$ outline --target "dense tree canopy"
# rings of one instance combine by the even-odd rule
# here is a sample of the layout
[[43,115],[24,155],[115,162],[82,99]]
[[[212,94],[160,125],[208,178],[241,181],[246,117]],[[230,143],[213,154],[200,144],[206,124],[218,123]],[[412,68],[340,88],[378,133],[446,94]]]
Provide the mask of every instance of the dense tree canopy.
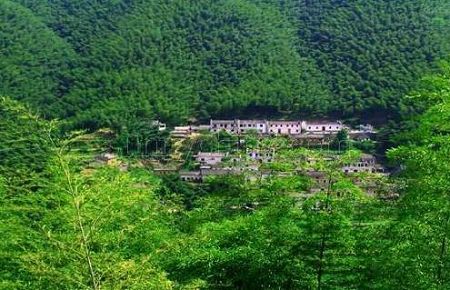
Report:
[[400,99],[448,48],[449,16],[446,1],[309,1],[235,0],[213,1],[203,0],[187,5],[182,1],[49,1],[10,0],[1,2],[2,39],[1,93],[29,102],[45,116],[68,118],[73,126],[91,128],[121,125],[123,119],[159,118],[170,123],[176,123],[193,117],[206,119],[212,116],[227,116],[252,113],[263,115],[280,114],[291,117],[336,114],[342,117],[387,118],[409,110]]
[[[0,93],[11,96],[0,100],[0,289],[386,289],[450,289],[450,66],[446,61],[436,64],[441,55],[450,51],[448,36],[450,3],[443,0],[319,0],[232,0],[166,1],[134,0],[68,1],[0,0]],[[243,139],[225,133],[197,135],[187,141],[169,142],[175,160],[165,160],[152,152],[139,159],[143,144],[169,138],[153,126],[156,118],[173,123],[220,116],[279,114],[290,117],[336,114],[345,117],[380,119],[395,118],[407,112],[415,113],[391,145],[400,144],[386,154],[395,169],[390,177],[379,178],[386,196],[365,194],[360,185],[370,181],[368,172],[351,176],[342,172],[342,167],[360,158],[359,153],[347,147],[330,157],[332,147],[326,152],[293,147],[295,142],[287,138],[261,138],[256,134],[247,134]],[[252,149],[276,149],[281,158],[260,167],[268,176],[252,179],[244,174],[208,178],[202,183],[185,183],[176,175],[157,176],[150,168],[185,157],[190,158],[199,151],[232,151],[221,144],[223,140]],[[308,191],[313,183],[306,172],[323,174],[323,185],[315,195]],[[105,159],[105,153],[115,144],[124,154]],[[97,129],[105,126],[114,130],[68,132],[75,128]],[[348,139],[347,132],[341,131],[334,143]],[[195,165],[187,162],[179,168],[189,169]],[[62,121],[49,121],[58,116]]]

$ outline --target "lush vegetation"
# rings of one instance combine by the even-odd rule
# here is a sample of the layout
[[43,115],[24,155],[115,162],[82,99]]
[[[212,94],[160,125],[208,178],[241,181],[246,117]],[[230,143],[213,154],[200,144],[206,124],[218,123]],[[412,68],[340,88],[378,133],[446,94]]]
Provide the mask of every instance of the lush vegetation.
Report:
[[[416,1],[352,0],[290,1],[252,0],[196,1],[187,5],[185,1],[64,1],[0,0],[0,93],[8,96],[0,100],[0,289],[409,289],[450,289],[450,63],[436,61],[450,49],[448,41],[449,5],[445,0]],[[173,123],[217,116],[281,115],[291,117],[300,114],[313,116],[336,114],[352,118],[405,119],[401,127],[392,122],[379,136],[380,141],[392,136],[387,153],[394,174],[388,179],[376,180],[386,195],[369,196],[340,169],[358,156],[352,147],[373,152],[374,143],[341,143],[349,138],[345,131],[340,132],[327,150],[339,157],[328,160],[322,151],[298,148],[287,138],[260,139],[256,133],[237,138],[225,133],[199,135],[184,142],[168,142],[172,161],[190,157],[198,151],[230,150],[227,146],[238,147],[233,153],[242,154],[242,143],[249,148],[276,149],[281,158],[260,167],[274,173],[292,171],[300,165],[322,172],[328,185],[321,191],[304,196],[313,181],[304,174],[276,174],[252,182],[243,175],[208,178],[203,184],[183,183],[177,175],[156,176],[149,164],[147,150],[151,149],[154,163],[170,162],[155,149],[145,147],[147,142],[158,144],[169,137],[151,125],[158,118]],[[115,147],[122,154],[110,160],[101,154]],[[369,174],[356,175],[363,182],[369,181]],[[186,162],[185,170],[195,166]]]
[[[422,90],[414,96],[429,107],[426,112],[416,118],[415,127],[397,138],[409,141],[388,152],[390,159],[405,168],[392,179],[400,196],[398,200],[385,201],[367,196],[337,169],[352,158],[353,151],[348,151],[337,161],[316,164],[332,181],[327,189],[299,203],[291,197],[308,186],[308,180],[301,176],[275,177],[253,183],[239,177],[214,178],[201,185],[184,184],[172,176],[158,178],[137,163],[129,162],[127,171],[122,171],[120,163],[105,165],[92,165],[92,151],[78,149],[87,136],[82,133],[56,139],[52,133],[55,126],[32,115],[26,108],[8,99],[1,99],[1,144],[2,149],[0,191],[2,204],[1,219],[2,239],[0,243],[1,287],[5,289],[301,289],[445,289],[450,287],[450,254],[448,248],[450,236],[449,172],[450,70],[445,64],[440,73],[426,79]],[[286,164],[308,154],[307,150],[285,150]],[[275,140],[267,146],[283,146],[283,140]],[[24,150],[37,145],[41,150]],[[18,173],[30,178],[14,178]],[[18,138],[23,142],[13,143]]]
[[188,5],[182,1],[52,1],[4,0],[0,5],[2,63],[0,71],[0,93],[31,103],[44,116],[68,119],[71,127],[99,128],[103,126],[118,127],[137,119],[158,118],[173,124],[193,118],[207,119],[211,116],[266,115],[281,115],[293,117],[333,114],[349,118],[373,118],[382,122],[412,109],[403,103],[401,98],[425,72],[433,68],[436,59],[448,51],[448,2],[439,0],[426,1],[301,1],[237,0],[215,1],[202,0]]

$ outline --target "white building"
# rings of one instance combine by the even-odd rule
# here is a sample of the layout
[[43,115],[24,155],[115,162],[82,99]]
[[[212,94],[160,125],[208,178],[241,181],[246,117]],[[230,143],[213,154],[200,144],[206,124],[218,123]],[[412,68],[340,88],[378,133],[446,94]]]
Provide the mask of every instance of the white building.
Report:
[[195,157],[197,162],[198,162],[203,165],[208,165],[210,166],[218,164],[222,162],[226,155],[225,153],[221,153],[217,152],[218,153],[211,152],[213,153],[207,152],[199,152]]
[[218,132],[223,130],[229,133],[238,133],[238,125],[236,120],[210,120],[210,131],[214,132]]
[[171,135],[172,137],[181,138],[185,138],[189,136],[192,132],[192,130],[191,126],[176,126],[172,132],[171,131]]
[[258,132],[260,134],[266,134],[267,132],[267,121],[263,120],[237,120],[237,125],[239,129],[238,133],[245,133],[251,130]]
[[[270,135],[296,136],[298,137],[302,135],[319,135],[317,134],[328,135],[336,134],[341,130],[349,128],[339,121],[302,121],[298,120],[290,121],[286,121],[282,120],[278,121],[256,120],[242,120],[236,119],[234,120],[210,120],[209,129],[212,132],[216,132],[225,131],[231,134],[245,134],[251,130],[263,135]],[[365,132],[372,129],[369,124],[364,127]],[[199,126],[200,129],[206,129],[208,125]]]
[[182,171],[179,173],[182,181],[193,182],[201,182],[203,178],[202,179],[202,175],[200,171]]
[[377,165],[376,159],[373,155],[367,154],[362,154],[362,156],[357,161],[350,164],[345,164],[342,169],[343,172],[347,174],[352,173],[359,173],[363,172],[372,173],[381,172],[383,171],[382,167],[378,164]]
[[264,163],[268,162],[272,162],[274,158],[275,153],[271,150],[249,150],[247,153],[248,156],[252,159],[258,161],[264,162]]
[[303,131],[309,133],[331,134],[335,134],[344,129],[346,129],[346,127],[339,121],[334,122],[330,121],[321,121],[311,122],[307,121],[309,122],[303,122]]
[[156,127],[157,127],[159,131],[165,131],[167,128],[166,124],[162,122],[161,122],[158,120],[151,122],[151,126]]
[[269,134],[276,135],[297,135],[301,134],[302,130],[302,122],[300,121],[269,121],[268,124],[268,129],[267,133]]

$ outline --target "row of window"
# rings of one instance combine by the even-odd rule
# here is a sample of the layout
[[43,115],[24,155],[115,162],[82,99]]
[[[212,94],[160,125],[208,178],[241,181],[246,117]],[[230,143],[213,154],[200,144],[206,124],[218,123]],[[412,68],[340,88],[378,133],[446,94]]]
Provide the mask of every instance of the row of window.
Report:
[[[287,125],[279,124],[271,124],[270,127],[279,127],[281,128],[285,126],[285,127],[289,128],[289,127],[293,128],[296,127],[300,127],[300,125],[296,124],[285,124]],[[218,126],[222,128],[228,128],[228,125],[232,128],[236,127],[235,126],[235,124],[231,123],[230,124],[214,124],[213,127],[213,128],[217,128]],[[257,127],[257,124],[240,124],[240,127],[244,127],[255,128]],[[315,129],[318,130],[323,129],[321,130],[326,130],[326,126],[321,126],[323,127],[317,126],[315,126]],[[264,127],[264,124],[259,124],[259,127],[262,128]],[[310,130],[314,129],[313,128],[311,125],[307,128]],[[334,129],[333,128],[331,125],[327,128],[330,130]],[[340,128],[338,125],[334,128],[337,130],[341,129]]]
[[371,169],[373,170],[367,169],[360,169],[362,170],[354,169],[352,170],[346,169],[343,171],[346,173],[354,172],[352,173],[365,172],[370,172],[375,173],[377,172],[376,169]]
[[[278,129],[277,133],[278,132],[280,135],[282,133],[281,129]],[[294,132],[293,130],[292,132],[290,128],[288,132],[290,135],[293,131]],[[301,132],[297,129],[297,130],[294,131],[297,133]],[[274,133],[274,130],[271,129],[270,132],[273,133]]]
[[[293,127],[291,128],[296,127],[300,127],[300,125],[298,124],[286,124],[286,127]],[[271,124],[270,127],[282,127],[285,125],[281,124]]]
[[345,164],[345,166],[350,167],[348,166],[361,167],[368,167],[374,164],[375,162],[373,161],[369,161],[371,162],[365,162],[353,164]]
[[[320,126],[316,126],[315,128],[316,130],[320,130],[321,127]],[[326,131],[324,130],[326,130],[326,126],[322,126],[322,130]],[[335,130],[339,130],[339,126],[334,127],[337,129]],[[313,128],[310,126],[307,128],[310,130]],[[331,126],[329,126],[330,131],[333,127]]]

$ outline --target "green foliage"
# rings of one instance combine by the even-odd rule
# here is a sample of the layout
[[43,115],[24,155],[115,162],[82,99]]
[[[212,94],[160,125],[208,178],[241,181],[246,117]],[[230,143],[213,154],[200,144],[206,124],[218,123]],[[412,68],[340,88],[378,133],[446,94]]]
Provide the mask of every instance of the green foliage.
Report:
[[[198,186],[179,182],[176,176],[157,178],[145,170],[104,165],[92,166],[91,145],[79,146],[83,138],[67,141],[54,135],[56,124],[41,120],[22,105],[5,97],[0,100],[0,289],[448,289],[450,284],[450,176],[450,66],[444,62],[439,72],[424,79],[413,97],[401,98],[423,74],[435,68],[435,61],[450,51],[448,1],[388,0],[346,1],[199,0],[189,5],[180,0],[170,1],[64,1],[0,0],[0,93],[27,103],[46,117],[63,117],[64,132],[74,128],[98,129],[107,125],[118,133],[115,145],[136,154],[146,142],[167,138],[150,124],[157,118],[173,124],[216,116],[245,116],[271,114],[293,117],[329,114],[383,120],[419,109],[425,113],[401,126],[409,132],[389,141],[389,145],[404,144],[388,152],[391,159],[399,165],[398,186],[401,198],[390,203],[368,198],[340,170],[343,164],[356,160],[361,152],[348,150],[330,163],[325,154],[292,148],[292,142],[282,137],[257,142],[256,135],[246,136],[247,145],[259,145],[262,150],[274,150],[280,161],[261,168],[293,173],[300,166],[322,172],[330,185],[320,193],[303,200],[311,181],[300,175],[267,178],[252,183],[243,176],[215,177]],[[186,155],[201,151],[224,151],[243,141],[222,131],[187,141],[180,150]],[[393,122],[379,136],[380,142],[400,129]],[[347,139],[345,132],[341,132],[334,143]],[[314,157],[318,161],[307,166],[307,157]],[[359,149],[373,149],[361,143]]]
[[154,120],[141,118],[131,118],[122,122],[122,126],[116,129],[117,135],[112,145],[117,150],[125,155],[134,155],[144,157],[153,156],[157,157],[160,154],[170,151],[169,132],[165,131],[159,131],[158,126],[154,124]]
[[336,150],[343,151],[347,150],[349,146],[349,142],[350,142],[347,130],[346,129],[342,129],[344,130],[339,131],[335,138],[332,140],[331,145],[330,147]]
[[28,190],[32,191],[36,189],[45,177],[47,169],[48,161],[52,154],[52,125],[39,119],[23,106],[18,103],[7,98],[0,98],[0,173],[11,194],[16,194]]
[[[409,109],[404,105],[402,96],[414,87],[417,79],[426,72],[432,62],[448,54],[448,39],[440,33],[448,34],[449,25],[448,4],[443,0],[421,1],[402,0],[398,1],[371,0],[367,1],[345,1],[324,0],[320,1],[298,1],[298,4],[286,8],[294,10],[300,26],[298,32],[301,42],[300,50],[302,54],[314,58],[336,97],[332,106],[333,110],[340,111],[352,117],[359,116],[363,118],[371,117],[382,121],[388,117],[406,113]],[[439,15],[440,23],[434,20]]]
[[3,26],[0,47],[4,53],[1,62],[1,93],[24,100],[47,116],[67,119],[71,128],[95,129],[105,127],[123,126],[130,119],[159,119],[173,124],[186,121],[193,117],[200,118],[258,115],[317,116],[333,113],[346,117],[374,118],[379,122],[409,110],[401,98],[425,72],[434,67],[435,60],[450,49],[448,40],[449,26],[448,3],[442,0],[422,1],[340,1],[324,0],[320,1],[228,0],[219,1],[203,0],[187,5],[182,1],[83,1],[69,2],[61,0],[53,1],[9,0],[1,2],[0,17]]
[[[422,96],[427,99],[433,99],[435,103],[420,117],[418,126],[410,135],[410,144],[390,150],[389,156],[401,164],[405,169],[400,176],[405,188],[401,199],[397,218],[398,224],[393,226],[391,230],[394,234],[391,246],[388,255],[403,257],[390,264],[393,268],[387,267],[386,271],[392,271],[393,283],[402,283],[404,288],[429,289],[436,289],[447,288],[450,282],[450,254],[448,250],[448,245],[450,237],[450,206],[448,193],[450,188],[449,170],[450,160],[449,124],[450,118],[450,76],[447,63],[443,68],[442,73],[431,78],[434,84],[428,92],[423,91]],[[397,268],[400,263],[405,266]]]
[[0,32],[0,49],[2,57],[0,59],[0,95],[6,95],[26,102],[32,105],[33,109],[41,111],[45,116],[58,117],[66,110],[65,105],[58,99],[63,95],[67,94],[72,84],[72,80],[68,70],[74,65],[73,61],[76,56],[70,46],[28,9],[12,1],[5,0],[0,2],[0,24],[2,28]]
[[93,172],[77,171],[78,166],[71,163],[78,160],[75,156],[61,152],[57,155],[51,168],[52,176],[44,189],[27,196],[10,198],[2,195],[2,232],[5,236],[0,245],[2,269],[8,269],[6,275],[1,274],[5,285],[14,285],[14,289],[27,289],[31,284],[34,289],[172,289],[173,284],[151,259],[152,253],[170,237],[172,232],[168,226],[170,219],[170,205],[163,209],[153,194],[151,183],[155,183],[154,179],[136,179],[130,174],[125,174],[114,168],[104,168]]

